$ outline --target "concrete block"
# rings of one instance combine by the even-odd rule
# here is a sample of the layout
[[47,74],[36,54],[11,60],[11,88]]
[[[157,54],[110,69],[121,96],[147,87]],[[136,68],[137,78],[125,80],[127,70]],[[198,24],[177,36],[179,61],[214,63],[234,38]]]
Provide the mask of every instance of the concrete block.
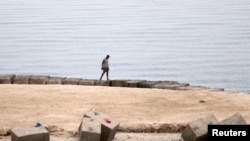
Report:
[[50,140],[49,133],[44,127],[33,127],[31,128],[20,128],[12,129],[11,132],[11,141],[48,141]]
[[217,124],[219,123],[213,114],[209,114],[211,115],[208,115],[203,118],[198,119],[191,122],[187,124],[187,125],[183,131],[181,135],[184,141],[205,141],[207,136],[208,129],[208,125]]
[[13,84],[29,84],[30,82],[29,83],[31,75],[16,75],[14,79]]
[[9,75],[0,75],[0,84],[12,84],[15,76],[16,75],[13,74]]
[[101,140],[99,141],[111,141],[114,137],[116,133],[120,123],[108,116],[101,112],[94,109],[91,109],[91,110],[85,113],[84,116],[85,117],[92,118],[97,120],[101,122]]
[[63,84],[66,85],[79,85],[79,84],[82,79],[80,78],[66,78],[63,80]]
[[101,124],[98,120],[90,118],[85,118],[87,117],[83,118],[79,129],[80,139],[80,141],[100,141],[101,135]]
[[30,78],[30,84],[47,84],[47,80],[48,81],[50,76],[44,75],[32,75]]
[[127,87],[127,83],[125,82],[128,80],[111,80],[111,84],[110,85],[114,87]]
[[164,81],[162,82],[161,82],[152,86],[152,88],[164,89],[168,89],[177,90],[180,88],[186,87],[190,85],[187,83],[181,83],[174,81]]
[[95,82],[95,85],[98,86],[111,86],[111,82],[107,80],[108,81],[104,80],[99,80]]
[[146,82],[142,82],[138,84],[138,87],[141,88],[153,88],[153,86],[157,84],[163,82],[161,81],[144,81]]
[[231,116],[221,121],[219,124],[226,125],[243,125],[247,124],[247,122],[244,118],[243,116],[238,113],[236,113]]
[[62,84],[64,79],[66,78],[64,77],[50,77],[48,81],[47,80],[47,84]]
[[82,79],[79,83],[79,85],[89,85],[94,86],[97,80],[93,79]]
[[139,87],[139,83],[146,82],[146,80],[129,80],[125,82],[127,83],[127,85],[126,83],[127,87],[131,87],[135,88]]

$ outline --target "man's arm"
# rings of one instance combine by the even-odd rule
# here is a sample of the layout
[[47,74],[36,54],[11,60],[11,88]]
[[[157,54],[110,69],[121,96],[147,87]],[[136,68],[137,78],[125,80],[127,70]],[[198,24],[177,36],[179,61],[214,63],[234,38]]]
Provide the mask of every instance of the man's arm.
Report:
[[104,65],[105,59],[103,59],[101,67],[105,66]]

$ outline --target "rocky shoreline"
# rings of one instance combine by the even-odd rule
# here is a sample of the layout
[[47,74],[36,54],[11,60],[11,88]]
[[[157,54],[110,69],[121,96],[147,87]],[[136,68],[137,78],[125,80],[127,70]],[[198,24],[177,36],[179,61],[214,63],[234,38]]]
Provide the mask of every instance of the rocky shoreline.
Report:
[[138,80],[132,80],[134,79],[126,80],[103,80],[91,79],[77,78],[63,77],[59,77],[47,75],[20,75],[10,74],[8,75],[0,75],[0,84],[29,84],[50,85],[56,85],[54,84],[61,85],[77,85],[98,86],[102,86],[119,87],[140,88],[153,88],[160,89],[181,90],[198,90],[219,91],[224,91],[224,88],[212,88],[201,86],[195,86],[191,85],[188,83],[180,83],[176,81],[158,81]]

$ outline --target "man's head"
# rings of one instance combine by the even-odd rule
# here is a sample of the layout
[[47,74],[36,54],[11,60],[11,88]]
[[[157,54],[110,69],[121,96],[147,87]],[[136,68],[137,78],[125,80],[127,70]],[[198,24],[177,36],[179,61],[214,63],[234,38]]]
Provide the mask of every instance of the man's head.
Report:
[[110,56],[108,55],[107,54],[106,59],[109,59]]

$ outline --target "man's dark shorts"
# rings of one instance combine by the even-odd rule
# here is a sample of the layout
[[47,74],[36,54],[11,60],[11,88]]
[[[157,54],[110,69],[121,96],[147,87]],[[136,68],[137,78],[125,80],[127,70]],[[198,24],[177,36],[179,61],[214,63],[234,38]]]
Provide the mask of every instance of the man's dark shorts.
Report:
[[108,72],[109,70],[109,68],[105,67],[104,67],[101,69],[105,72]]

